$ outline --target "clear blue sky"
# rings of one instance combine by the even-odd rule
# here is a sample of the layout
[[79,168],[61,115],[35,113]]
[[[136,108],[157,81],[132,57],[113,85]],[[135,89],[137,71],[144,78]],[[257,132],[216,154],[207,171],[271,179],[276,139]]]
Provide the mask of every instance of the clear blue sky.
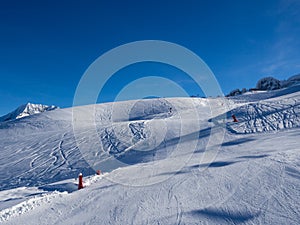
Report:
[[[113,48],[132,41],[153,39],[169,41],[185,46],[200,56],[212,70],[217,78],[225,94],[235,88],[254,87],[259,78],[270,75],[280,79],[285,79],[292,75],[300,73],[300,0],[252,0],[246,1],[218,0],[177,0],[173,1],[155,0],[120,1],[110,0],[88,1],[52,1],[45,0],[34,1],[12,0],[0,2],[0,115],[7,113],[23,103],[30,102],[57,105],[61,107],[71,107],[77,84],[87,67],[100,55]],[[109,101],[113,99],[122,85],[120,79],[114,78],[107,85],[100,101]],[[154,72],[164,71],[166,77],[172,77],[173,69],[168,71],[156,65],[150,66]],[[198,89],[187,82],[183,86],[188,89],[190,94],[198,94]],[[136,71],[146,69],[150,72],[149,65],[128,71]],[[142,74],[146,71],[138,71]]]

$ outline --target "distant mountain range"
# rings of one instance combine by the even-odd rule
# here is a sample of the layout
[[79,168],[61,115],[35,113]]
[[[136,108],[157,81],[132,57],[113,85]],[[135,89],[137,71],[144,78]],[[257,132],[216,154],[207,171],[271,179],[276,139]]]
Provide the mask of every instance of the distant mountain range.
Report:
[[23,105],[22,105],[12,112],[9,113],[1,117],[0,118],[0,122],[8,121],[18,119],[32,115],[40,113],[47,111],[50,111],[58,108],[57,106],[51,105],[51,106],[39,104],[28,103]]
[[300,84],[300,74],[288,78],[290,79],[286,80],[279,80],[273,77],[267,77],[260,79],[257,83],[255,88],[251,88],[249,89],[243,88],[241,91],[240,89],[236,89],[230,92],[227,96],[227,97],[231,96],[235,96],[243,94],[250,91],[267,91],[280,89],[289,87]]

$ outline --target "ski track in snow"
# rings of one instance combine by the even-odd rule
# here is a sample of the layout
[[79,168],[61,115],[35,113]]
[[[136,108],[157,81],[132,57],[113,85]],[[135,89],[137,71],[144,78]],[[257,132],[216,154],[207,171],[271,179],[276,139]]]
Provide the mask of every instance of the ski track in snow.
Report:
[[299,92],[296,92],[289,97],[284,99],[280,98],[271,99],[265,100],[261,100],[257,102],[252,102],[248,104],[245,104],[232,110],[230,113],[236,115],[239,119],[239,123],[236,124],[234,123],[229,124],[229,129],[235,133],[243,134],[244,133],[251,133],[267,131],[278,131],[276,130],[295,128],[300,126],[300,113]]

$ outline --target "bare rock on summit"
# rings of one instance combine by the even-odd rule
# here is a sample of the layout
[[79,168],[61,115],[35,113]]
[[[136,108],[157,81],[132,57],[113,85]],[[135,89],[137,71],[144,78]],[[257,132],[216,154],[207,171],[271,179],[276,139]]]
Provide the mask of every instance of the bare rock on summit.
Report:
[[256,87],[257,89],[262,90],[273,90],[280,89],[281,87],[281,81],[278,80],[272,77],[266,77],[261,79],[257,82]]

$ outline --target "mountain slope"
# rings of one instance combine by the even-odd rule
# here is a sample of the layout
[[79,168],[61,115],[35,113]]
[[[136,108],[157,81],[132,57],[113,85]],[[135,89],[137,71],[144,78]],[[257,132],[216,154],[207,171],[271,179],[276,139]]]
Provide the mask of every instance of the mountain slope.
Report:
[[[169,105],[163,99],[135,101],[115,103],[113,107],[121,109],[113,113],[112,104],[106,104],[96,105],[96,126],[97,132],[94,132],[93,123],[88,127],[84,121],[84,126],[77,131],[75,140],[72,124],[72,109],[59,109],[45,113],[38,114],[33,117],[27,117],[21,120],[9,121],[0,125],[0,146],[1,150],[0,165],[0,181],[0,190],[27,185],[40,185],[73,177],[80,172],[93,175],[94,171],[84,160],[84,152],[79,150],[78,145],[82,148],[86,147],[89,155],[97,156],[102,163],[100,168],[105,171],[110,171],[119,167],[119,163],[113,165],[112,161],[128,164],[151,161],[166,157],[168,152],[172,152],[178,142],[180,134],[185,135],[182,131],[182,122],[179,116],[189,115],[191,105],[196,104],[201,110],[198,115],[206,119],[210,113],[210,104],[219,101],[213,101],[209,104],[206,99],[168,99],[169,104],[178,105],[177,109],[173,108],[173,114],[169,114]],[[76,107],[84,115],[94,106]],[[194,121],[186,121],[191,126],[185,132],[192,132]],[[181,113],[176,116],[176,109]]]
[[[237,103],[242,103],[242,105],[233,109],[226,114],[231,115],[235,115],[238,119],[240,123],[233,123],[227,124],[227,128],[232,132],[241,134],[246,133],[251,133],[269,131],[276,131],[285,129],[294,128],[300,127],[300,86],[295,86],[288,89],[265,93],[235,97],[229,98],[233,101]],[[249,99],[254,100],[250,102],[244,101]],[[265,96],[268,99],[264,99]]]
[[[61,109],[14,121],[10,121],[0,128],[0,181],[1,189],[0,196],[11,195],[0,200],[0,221],[6,224],[178,224],[199,224],[203,223],[216,224],[297,224],[300,219],[300,194],[299,184],[300,164],[299,141],[299,113],[300,91],[292,88],[280,91],[229,98],[225,101],[221,98],[211,99],[180,98],[168,99],[157,99],[111,103],[89,106],[76,107],[82,117],[73,119],[78,124],[77,131],[72,131],[72,109]],[[92,183],[82,190],[76,192],[76,181],[70,178],[77,177],[79,172],[83,172],[85,184]],[[20,197],[13,188],[22,186],[38,186],[38,190],[26,189],[22,201],[17,206]],[[96,121],[85,121],[85,115],[95,108]],[[110,172],[100,176],[94,176],[94,167]],[[233,124],[231,116],[234,112],[239,122]],[[52,190],[67,191],[71,193],[57,193]],[[222,139],[221,146],[217,144],[218,139]],[[217,109],[211,115],[210,108]],[[287,126],[275,126],[281,122]],[[79,146],[87,151],[79,151]],[[225,123],[221,123],[225,116]]]

